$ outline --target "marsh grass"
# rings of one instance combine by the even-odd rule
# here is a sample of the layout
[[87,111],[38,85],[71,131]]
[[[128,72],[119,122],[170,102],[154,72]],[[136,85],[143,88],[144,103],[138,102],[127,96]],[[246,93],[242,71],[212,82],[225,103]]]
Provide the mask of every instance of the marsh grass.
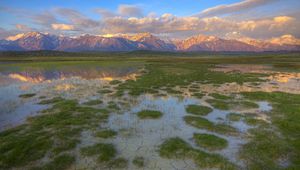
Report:
[[115,157],[117,152],[115,148],[112,144],[100,143],[94,145],[81,148],[81,154],[85,156],[97,156],[97,160],[100,162],[107,162],[111,160]]
[[[240,154],[243,159],[247,161],[250,168],[255,169],[278,169],[283,168],[292,169],[296,169],[300,167],[300,142],[299,138],[300,124],[300,95],[280,92],[245,92],[241,94],[246,98],[257,101],[269,101],[272,105],[272,111],[268,115],[270,116],[272,124],[263,124],[259,123],[257,128],[252,130],[251,133],[252,137],[250,142],[244,145],[242,149]],[[282,159],[287,159],[286,167],[282,167],[278,162]],[[257,120],[253,120],[250,116],[250,120],[248,122],[257,124]]]
[[96,136],[102,138],[111,138],[117,135],[117,132],[112,130],[103,130],[96,132]]
[[106,121],[109,116],[101,111],[101,110],[89,107],[81,107],[76,100],[67,100],[60,98],[54,98],[49,100],[44,100],[39,103],[44,104],[54,104],[50,108],[45,110],[38,116],[28,118],[27,123],[18,127],[4,131],[0,133],[0,169],[12,169],[10,168],[29,165],[33,162],[43,158],[48,152],[55,156],[74,149],[80,141],[79,138],[82,131],[88,129],[97,127],[102,122]]
[[185,116],[184,119],[187,124],[201,129],[205,129],[210,131],[222,134],[233,135],[237,135],[238,133],[238,131],[233,127],[229,125],[225,124],[216,124],[204,118],[195,116]]
[[194,148],[191,146],[186,142],[180,138],[178,137],[174,137],[176,138],[172,138],[168,139],[161,144],[159,150],[160,156],[167,158],[180,159],[192,159],[195,163],[197,165],[201,168],[208,169],[213,168],[222,169],[226,169],[230,170],[232,169],[236,169],[236,166],[228,161],[228,160],[217,154],[208,153]]
[[90,106],[102,104],[104,102],[102,100],[98,99],[94,100],[91,100],[84,103],[82,104]]
[[236,113],[228,113],[230,114],[226,115],[226,118],[231,121],[236,121],[234,122],[239,121],[244,117],[244,116],[240,114]]
[[157,119],[163,116],[163,113],[162,113],[158,111],[150,110],[143,110],[139,112],[138,111],[137,115],[139,118],[144,119]]
[[209,150],[218,150],[223,149],[227,147],[228,143],[226,140],[215,135],[209,134],[204,134],[194,133],[193,138],[195,142],[198,146],[203,147]]
[[132,162],[134,165],[140,168],[144,167],[145,166],[145,162],[144,157],[135,157]]
[[37,94],[33,93],[30,93],[26,94],[22,94],[18,96],[21,98],[30,98],[35,96]]
[[213,111],[213,109],[209,107],[205,106],[195,105],[188,105],[186,108],[186,110],[187,112],[195,115],[199,115],[204,116],[208,114]]

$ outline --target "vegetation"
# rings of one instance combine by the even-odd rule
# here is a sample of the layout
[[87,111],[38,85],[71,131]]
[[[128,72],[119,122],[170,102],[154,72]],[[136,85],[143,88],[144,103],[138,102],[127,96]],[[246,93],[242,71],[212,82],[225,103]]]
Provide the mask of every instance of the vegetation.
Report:
[[138,168],[144,167],[145,163],[144,158],[142,157],[135,157],[132,162],[135,166],[140,167]]
[[226,148],[228,144],[228,142],[224,139],[211,134],[201,134],[195,133],[193,136],[194,139],[197,145],[205,148],[209,150],[217,150]]
[[143,110],[139,112],[138,111],[137,115],[139,118],[144,119],[157,119],[161,117],[162,117],[163,113],[159,112],[160,111],[147,110]]
[[22,94],[18,96],[21,98],[30,98],[36,95],[37,94],[31,93],[27,93],[29,94]]
[[271,119],[272,124],[261,124],[256,128],[260,130],[253,129],[251,132],[252,137],[250,142],[244,145],[240,154],[243,159],[247,160],[247,161],[252,169],[277,169],[282,168],[282,164],[279,164],[278,160],[286,160],[290,163],[284,163],[286,167],[284,168],[293,169],[298,169],[300,166],[300,143],[299,139],[300,123],[300,95],[280,92],[274,92],[270,93],[266,92],[245,92],[241,94],[249,99],[259,101],[267,101],[271,103],[273,108],[269,115]]
[[109,138],[113,137],[117,135],[117,132],[112,130],[100,130],[102,131],[98,131],[96,134],[97,137],[104,138]]
[[94,105],[98,105],[103,103],[103,101],[99,99],[95,99],[97,100],[91,100],[84,103],[82,104],[92,106]]
[[168,158],[182,159],[186,158],[194,160],[195,164],[197,164],[200,168],[204,168],[206,169],[210,168],[225,169],[236,169],[235,165],[234,165],[221,156],[220,155],[207,153],[203,151],[196,149],[195,149],[186,142],[180,138],[176,137],[177,138],[171,138],[165,141],[160,147],[160,156]]
[[116,150],[112,144],[99,143],[92,146],[88,146],[81,149],[81,153],[86,156],[97,156],[99,162],[107,162],[113,159],[116,155]]
[[213,111],[213,109],[209,107],[196,105],[189,105],[186,107],[186,111],[189,113],[196,115],[200,115],[204,116],[208,114]]
[[208,130],[214,132],[222,134],[235,135],[239,134],[238,133],[237,130],[229,125],[223,124],[215,124],[204,118],[193,116],[185,116],[184,119],[186,123],[192,126],[199,128]]

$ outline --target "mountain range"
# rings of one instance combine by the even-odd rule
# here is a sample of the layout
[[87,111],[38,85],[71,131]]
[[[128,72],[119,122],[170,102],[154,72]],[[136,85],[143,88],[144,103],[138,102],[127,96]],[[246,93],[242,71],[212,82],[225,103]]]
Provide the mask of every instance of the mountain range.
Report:
[[246,37],[222,38],[214,36],[198,35],[182,40],[164,40],[149,33],[127,34],[105,35],[88,35],[88,34],[77,37],[59,36],[46,33],[36,32],[27,32],[29,33],[18,34],[14,36],[7,37],[6,39],[0,40],[0,51],[25,51],[46,50],[69,51],[77,52],[78,51],[127,51],[142,50],[165,51],[240,51],[251,52],[274,51],[300,51],[300,40],[290,35],[285,35],[280,37],[267,40],[259,40]]

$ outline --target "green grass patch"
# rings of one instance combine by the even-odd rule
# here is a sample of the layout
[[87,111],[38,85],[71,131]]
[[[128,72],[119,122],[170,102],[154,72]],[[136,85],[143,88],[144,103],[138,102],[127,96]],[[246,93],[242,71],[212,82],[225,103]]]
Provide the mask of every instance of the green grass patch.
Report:
[[200,115],[204,116],[208,114],[213,111],[213,109],[209,107],[205,106],[195,105],[189,105],[186,107],[186,111],[189,113],[196,115]]
[[209,94],[209,95],[216,99],[223,100],[232,100],[233,98],[233,97],[225,95],[224,95],[217,93],[213,93]]
[[163,115],[164,114],[158,111],[150,110],[143,110],[139,112],[138,111],[137,115],[139,118],[144,119],[157,119],[162,117]]
[[91,100],[84,103],[82,104],[90,106],[102,104],[104,102],[102,100],[98,99],[94,100]]
[[228,143],[225,139],[219,137],[211,134],[204,134],[194,133],[193,137],[194,139],[194,140],[198,146],[203,147],[209,150],[218,150],[223,149],[227,147]]
[[54,158],[54,160],[48,163],[41,167],[36,167],[30,169],[32,170],[64,170],[69,168],[75,161],[75,157],[71,155],[67,154],[63,154],[63,155],[58,156]]
[[233,121],[240,121],[244,116],[240,114],[236,113],[229,113],[226,117],[228,120]]
[[102,138],[109,138],[113,137],[117,135],[117,132],[112,130],[102,130],[97,132],[96,131],[96,136]]
[[160,147],[159,152],[161,157],[177,159],[192,159],[195,163],[197,165],[201,168],[208,169],[208,168],[225,169],[231,170],[232,169],[236,169],[236,166],[229,162],[228,160],[217,154],[213,154],[209,153],[196,149],[195,149],[186,142],[180,138],[176,137],[177,138],[172,138],[168,139],[161,144]]
[[138,156],[140,157],[135,157],[132,162],[134,165],[140,168],[145,166],[145,162],[144,157],[142,157]]
[[29,94],[22,94],[18,96],[21,98],[30,98],[35,96],[37,94],[31,93],[27,93]]
[[204,118],[193,116],[185,116],[184,119],[186,123],[192,126],[199,128],[208,130],[214,132],[222,134],[235,135],[239,134],[238,133],[238,131],[233,127],[229,125],[223,124],[216,124]]
[[97,156],[99,162],[107,162],[111,160],[115,157],[117,152],[115,148],[112,144],[100,143],[99,143],[92,146],[88,146],[83,148],[81,148],[81,154],[87,156]]

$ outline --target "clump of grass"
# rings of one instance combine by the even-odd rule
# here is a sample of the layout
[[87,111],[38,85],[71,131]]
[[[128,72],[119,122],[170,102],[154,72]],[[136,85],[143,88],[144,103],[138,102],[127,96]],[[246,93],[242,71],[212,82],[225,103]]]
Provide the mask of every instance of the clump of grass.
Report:
[[81,148],[81,154],[85,155],[86,156],[97,156],[99,162],[107,162],[113,159],[116,155],[116,151],[115,147],[111,144],[101,143],[99,143],[92,146],[88,146],[83,148]]
[[53,97],[55,98],[43,100],[38,103],[39,104],[43,105],[56,103],[59,102],[63,101],[64,99],[60,97]]
[[84,103],[82,104],[92,106],[94,105],[98,105],[103,103],[103,101],[99,99],[95,99],[97,100],[91,100]]
[[216,99],[223,100],[232,100],[233,98],[234,97],[224,95],[217,93],[213,93],[209,94],[209,95]]
[[201,134],[195,133],[193,136],[194,139],[197,145],[205,148],[209,150],[218,150],[223,149],[227,147],[228,143],[225,139],[219,137],[211,134]]
[[108,162],[108,167],[115,169],[116,168],[126,168],[128,164],[128,161],[124,158],[118,158],[114,159]]
[[213,111],[213,109],[209,107],[205,106],[195,105],[189,105],[186,107],[186,111],[189,113],[191,113],[195,115],[200,115],[204,116],[208,114]]
[[54,158],[54,160],[48,163],[41,167],[35,167],[31,169],[33,170],[64,170],[69,168],[75,161],[75,157],[68,154],[64,154]]
[[184,119],[186,123],[190,125],[195,127],[205,129],[214,132],[223,134],[236,135],[238,132],[235,128],[229,125],[223,124],[215,124],[204,118],[193,116],[185,116]]
[[159,112],[160,111],[148,110],[143,110],[139,112],[138,111],[137,115],[139,118],[144,119],[157,119],[161,117],[162,117],[163,113]]
[[113,137],[117,135],[117,132],[112,130],[102,130],[97,132],[96,131],[96,136],[102,138],[109,138]]
[[243,117],[243,115],[236,113],[229,113],[226,117],[228,120],[233,121],[240,121]]
[[135,166],[140,167],[138,168],[144,167],[145,163],[144,160],[145,162],[144,157],[135,157],[132,162]]
[[217,109],[224,110],[229,110],[230,108],[229,103],[226,102],[222,100],[214,99],[209,99],[205,101],[207,102],[212,106]]
[[120,107],[115,103],[111,101],[110,103],[109,101],[107,108],[113,110],[120,110]]
[[194,93],[191,95],[197,98],[200,99],[204,96],[205,96],[205,94],[197,92],[195,93]]
[[186,142],[180,138],[176,137],[177,138],[171,138],[162,143],[160,146],[159,153],[160,151],[160,156],[168,158],[184,159],[186,158],[194,160],[194,161],[200,168],[204,168],[208,169],[212,168],[223,169],[236,169],[235,165],[234,165],[227,160],[221,156],[217,154],[212,154],[196,149],[195,149]]
[[98,92],[104,94],[109,94],[113,92],[112,90],[106,89],[101,89],[103,90],[99,90]]
[[21,98],[30,98],[36,95],[37,94],[31,93],[27,93],[29,94],[22,94],[18,96]]
[[259,105],[253,102],[247,101],[235,101],[231,100],[227,101],[218,99],[209,99],[205,101],[207,102],[213,106],[215,108],[222,110],[227,110],[239,108],[250,109],[254,108],[258,108],[259,106]]
[[108,83],[111,85],[116,85],[122,83],[122,81],[118,80],[113,80]]

